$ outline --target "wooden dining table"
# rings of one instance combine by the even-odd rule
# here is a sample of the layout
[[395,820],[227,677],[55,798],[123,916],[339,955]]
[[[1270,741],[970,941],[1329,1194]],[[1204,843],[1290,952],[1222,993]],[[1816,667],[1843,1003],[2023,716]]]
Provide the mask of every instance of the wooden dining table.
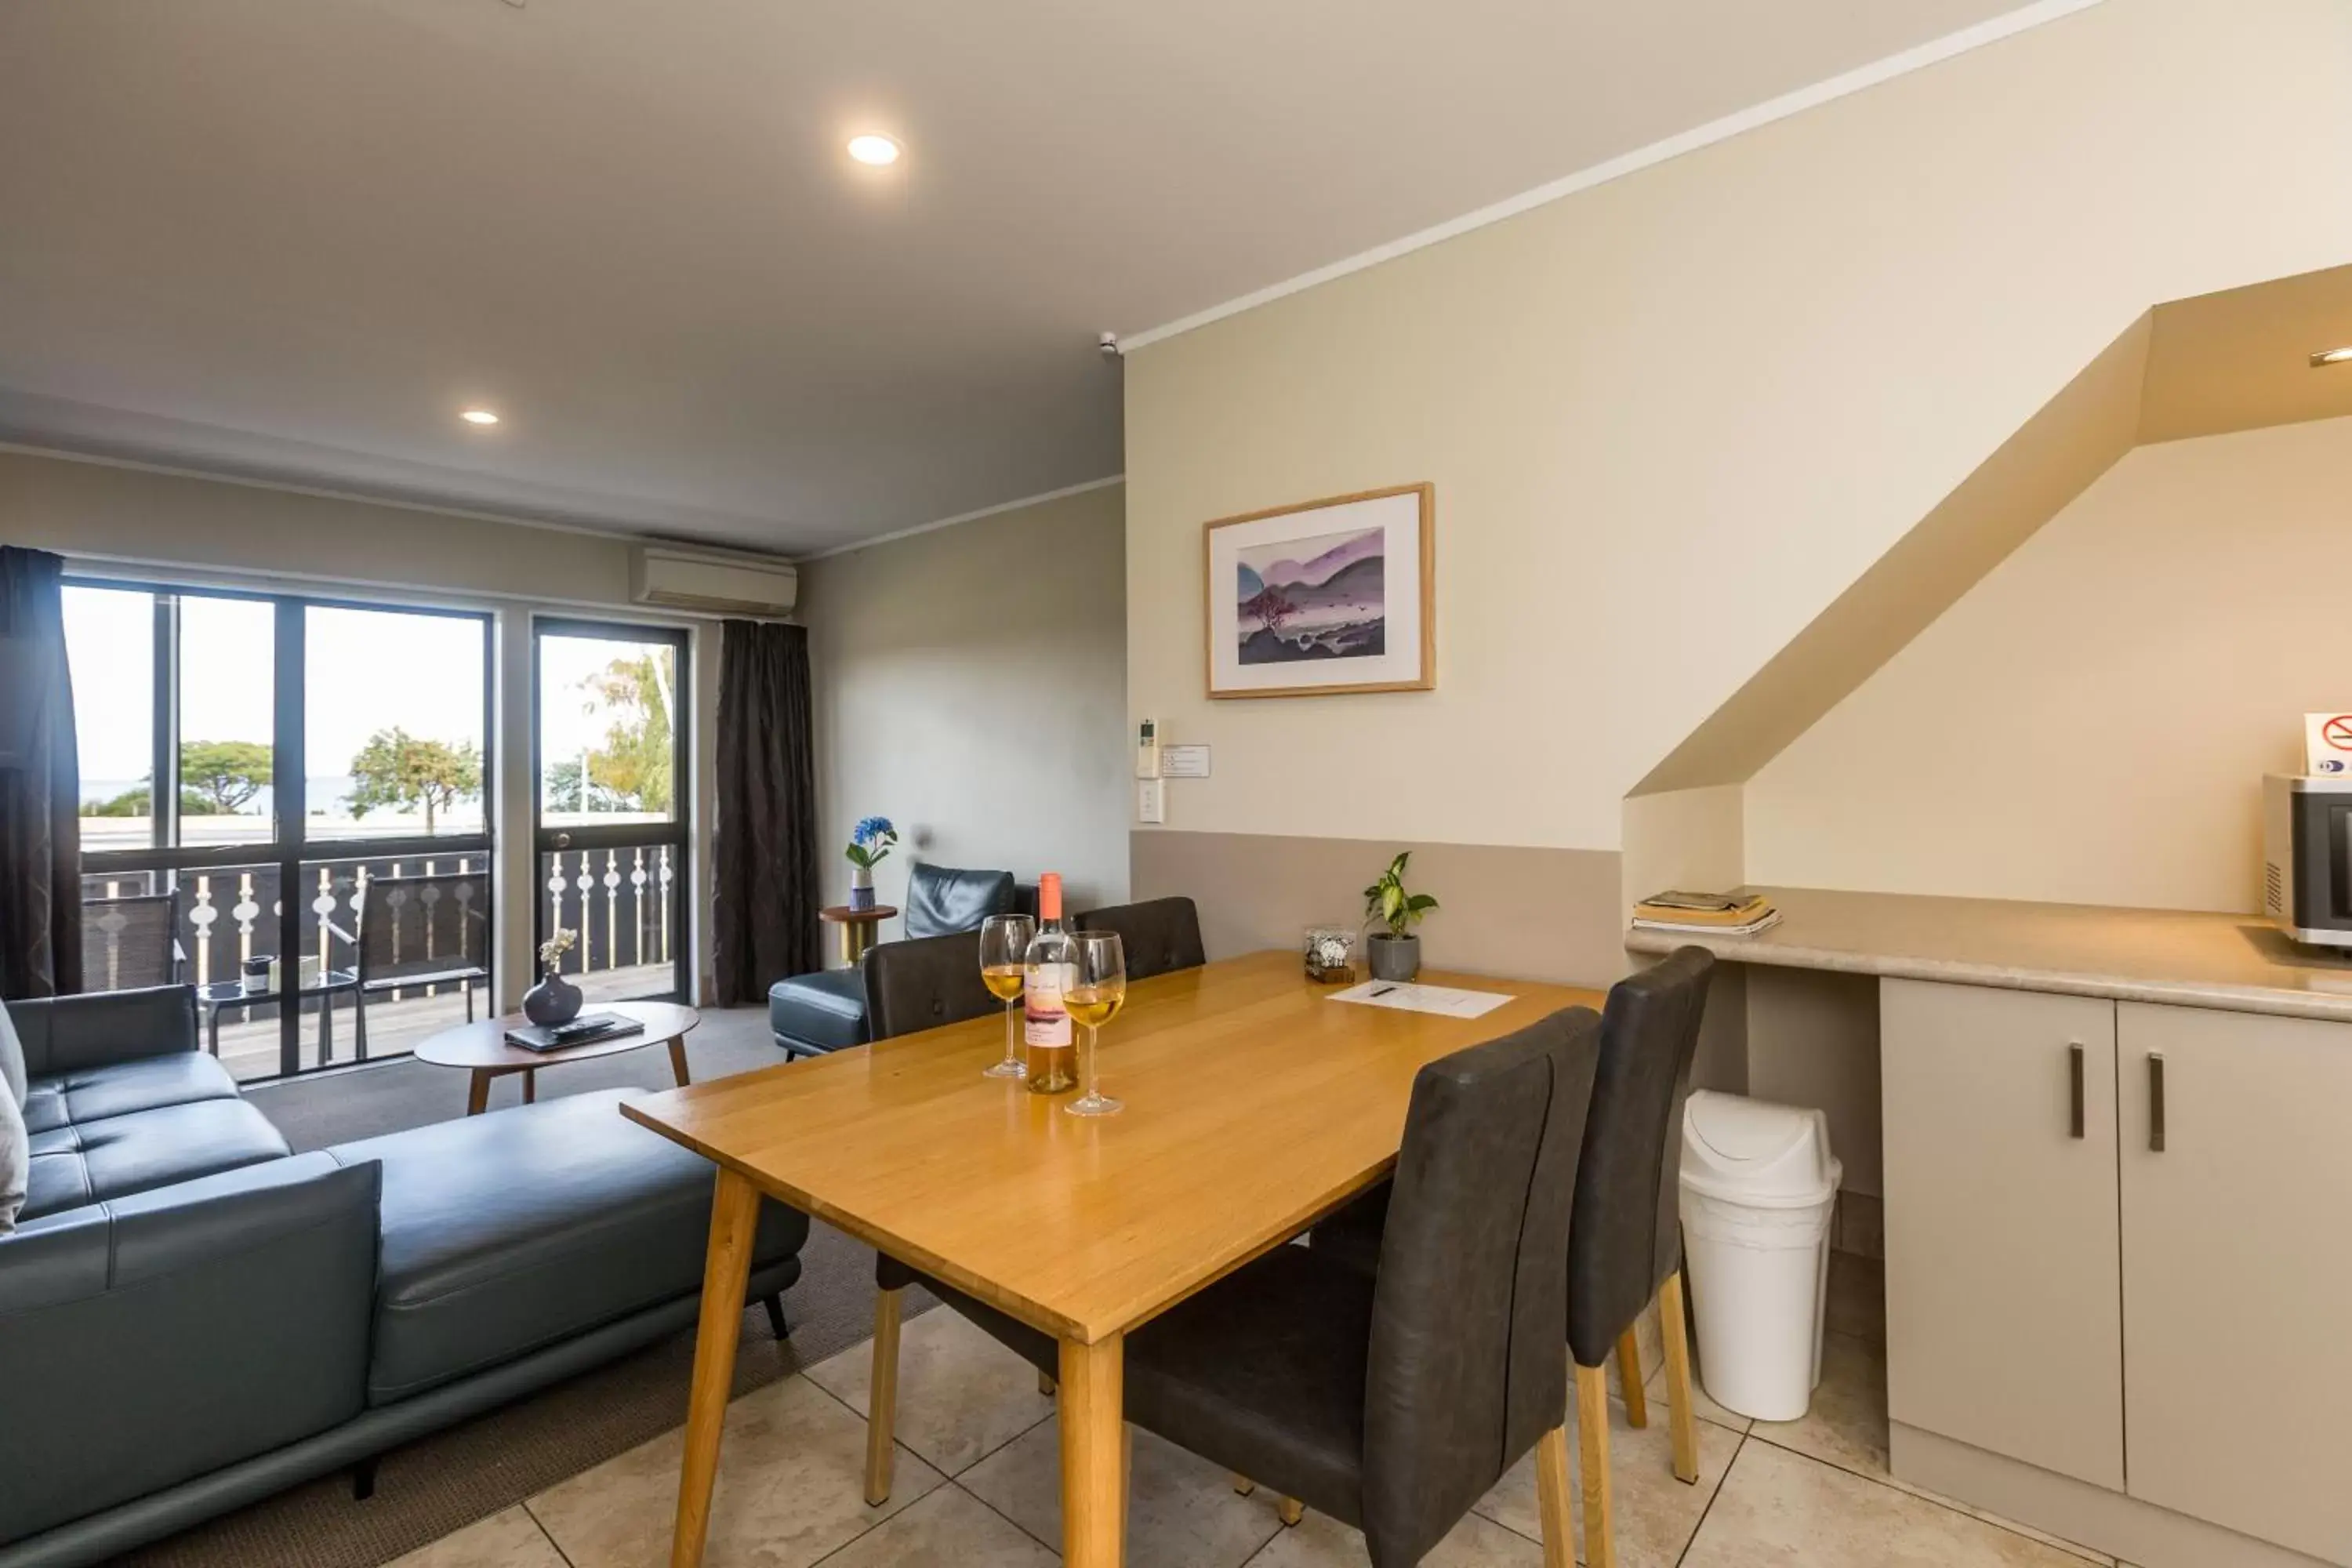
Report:
[[1509,994],[1511,1000],[1475,1019],[1348,1003],[1305,977],[1298,953],[1269,951],[1131,983],[1124,1011],[1103,1031],[1099,1073],[1125,1110],[1099,1120],[1065,1114],[1066,1100],[981,1074],[1002,1053],[1003,1023],[996,1015],[625,1102],[623,1114],[709,1157],[718,1167],[671,1568],[700,1565],[761,1194],[797,1207],[1060,1340],[1058,1397],[1066,1560],[1074,1568],[1108,1568],[1124,1561],[1123,1340],[1160,1312],[1298,1234],[1390,1173],[1400,1147],[1413,1077],[1423,1064],[1574,1005],[1600,1005],[1601,993],[1560,984],[1424,972],[1423,983]]

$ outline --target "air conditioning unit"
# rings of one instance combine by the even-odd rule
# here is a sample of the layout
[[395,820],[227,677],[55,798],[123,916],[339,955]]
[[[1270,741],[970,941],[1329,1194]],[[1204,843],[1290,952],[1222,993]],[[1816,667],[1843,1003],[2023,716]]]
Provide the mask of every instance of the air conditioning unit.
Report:
[[792,563],[771,557],[658,545],[635,547],[631,562],[631,592],[634,602],[644,605],[751,616],[781,616],[792,611],[796,602],[797,573]]

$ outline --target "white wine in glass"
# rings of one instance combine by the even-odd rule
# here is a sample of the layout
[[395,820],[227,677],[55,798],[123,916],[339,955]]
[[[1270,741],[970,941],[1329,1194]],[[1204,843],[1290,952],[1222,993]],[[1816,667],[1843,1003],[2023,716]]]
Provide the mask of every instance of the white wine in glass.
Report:
[[1064,995],[1064,1005],[1071,1019],[1087,1029],[1082,1066],[1084,1093],[1065,1109],[1077,1116],[1107,1116],[1121,1110],[1123,1102],[1101,1094],[1098,1084],[1099,1029],[1122,1009],[1127,985],[1122,942],[1116,933],[1081,931],[1073,938],[1076,946],[1073,982]]
[[1005,1052],[1003,1059],[984,1069],[984,1077],[1020,1080],[1027,1076],[1015,1028],[1016,1005],[1024,986],[1024,956],[1034,931],[1034,923],[1027,915],[992,915],[982,922],[980,949],[982,982],[991,994],[1005,1003]]

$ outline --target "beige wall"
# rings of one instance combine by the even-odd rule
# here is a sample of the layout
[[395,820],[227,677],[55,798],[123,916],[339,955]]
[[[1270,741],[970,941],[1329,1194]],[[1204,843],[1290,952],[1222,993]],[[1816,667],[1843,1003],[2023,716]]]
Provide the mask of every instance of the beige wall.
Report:
[[617,537],[439,513],[0,449],[0,542],[62,552],[81,570],[155,579],[198,581],[287,592],[338,590],[374,598],[488,610],[494,616],[497,670],[494,719],[501,761],[492,822],[500,837],[496,890],[499,993],[509,1005],[533,980],[529,893],[537,881],[531,844],[530,621],[541,612],[688,626],[691,636],[698,822],[693,868],[696,888],[691,934],[703,986],[709,977],[709,879],[719,638],[714,622],[641,614],[628,605],[628,542]]
[[[2352,49],[2352,9],[2330,0],[2112,0],[2109,4],[1594,190],[1143,349],[1128,359],[1129,717],[1158,716],[1170,741],[1213,743],[1215,777],[1171,788],[1168,831],[1617,849],[1623,795],[1679,742],[2154,302],[2340,262],[2352,251],[2352,105],[2334,80]],[[1201,523],[1235,511],[1422,479],[1437,487],[1438,688],[1430,693],[1212,704],[1202,694]],[[1473,889],[1433,887],[1459,909]]]
[[1115,485],[806,563],[802,585],[816,689],[821,843],[828,902],[845,899],[850,868],[839,851],[860,816],[884,814],[911,837],[876,873],[881,900],[898,904],[911,861],[1014,870],[1025,881],[1045,869],[1063,872],[1072,909],[1124,900],[1128,889],[1127,826],[1130,770],[1124,735],[1124,492]]
[[2338,419],[2137,448],[1752,780],[1746,790],[1748,873],[1759,883],[2252,912],[2259,906],[2259,778],[2266,771],[2301,771],[2302,714],[2352,705],[2344,584],[2352,581],[2352,419]]

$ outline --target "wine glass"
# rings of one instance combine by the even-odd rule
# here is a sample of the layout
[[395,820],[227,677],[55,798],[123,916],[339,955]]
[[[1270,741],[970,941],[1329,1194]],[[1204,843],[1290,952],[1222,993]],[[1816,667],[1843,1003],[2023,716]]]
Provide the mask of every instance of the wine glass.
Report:
[[1098,1032],[1121,1009],[1128,986],[1122,942],[1116,933],[1081,931],[1074,938],[1076,952],[1074,983],[1064,997],[1068,1016],[1088,1030],[1082,1066],[1083,1095],[1065,1108],[1070,1114],[1081,1116],[1108,1116],[1122,1110],[1122,1101],[1100,1094],[1097,1081]]
[[1003,1059],[984,1069],[984,1077],[1021,1080],[1027,1073],[1020,1054],[1014,1020],[1017,1002],[1023,992],[1024,958],[1035,930],[1034,921],[1025,914],[988,916],[980,931],[980,958],[982,982],[990,992],[1005,1003],[1005,1054]]

